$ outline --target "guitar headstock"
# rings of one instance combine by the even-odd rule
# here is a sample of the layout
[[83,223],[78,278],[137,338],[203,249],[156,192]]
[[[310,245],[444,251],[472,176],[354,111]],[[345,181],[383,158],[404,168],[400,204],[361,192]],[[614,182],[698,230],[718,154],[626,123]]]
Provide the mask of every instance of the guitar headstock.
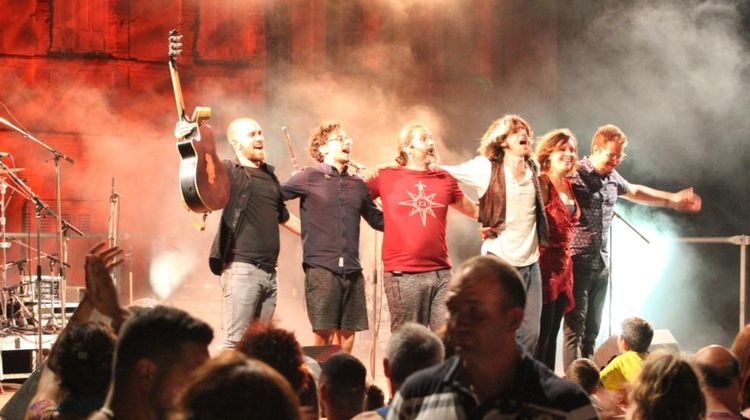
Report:
[[183,36],[178,33],[177,30],[171,30],[169,34],[169,57],[170,61],[173,65],[177,58],[181,55],[182,51],[182,40]]

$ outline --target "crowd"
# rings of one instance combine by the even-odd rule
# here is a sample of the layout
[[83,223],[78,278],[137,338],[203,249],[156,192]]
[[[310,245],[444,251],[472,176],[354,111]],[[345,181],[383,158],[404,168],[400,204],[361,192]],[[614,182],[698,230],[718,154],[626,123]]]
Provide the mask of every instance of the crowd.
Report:
[[394,331],[389,340],[382,365],[389,385],[387,402],[374,384],[368,384],[366,366],[345,351],[330,356],[317,367],[315,360],[305,358],[293,333],[259,321],[249,326],[236,346],[209,358],[208,347],[214,337],[211,327],[182,310],[165,306],[120,308],[108,271],[116,264],[120,251],[97,246],[86,256],[86,295],[52,349],[33,397],[27,404],[26,419],[348,419],[555,418],[578,419],[613,418],[642,419],[743,419],[741,411],[750,409],[750,366],[746,357],[750,352],[750,325],[739,333],[731,350],[715,344],[696,351],[690,358],[662,350],[648,354],[654,330],[648,321],[635,317],[624,320],[618,342],[619,354],[600,368],[589,359],[578,359],[570,364],[563,379],[525,351],[516,336],[523,319],[526,296],[521,277],[516,269],[495,256],[477,256],[459,265],[447,289],[447,327],[442,337],[420,324],[407,322]]

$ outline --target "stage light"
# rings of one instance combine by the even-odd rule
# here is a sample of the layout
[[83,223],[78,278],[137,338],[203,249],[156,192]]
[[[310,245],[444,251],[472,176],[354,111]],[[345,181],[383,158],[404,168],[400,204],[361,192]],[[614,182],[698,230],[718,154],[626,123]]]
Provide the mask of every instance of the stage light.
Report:
[[189,250],[176,248],[164,249],[155,245],[149,272],[149,281],[152,289],[159,299],[161,300],[168,299],[194,269],[195,259]]

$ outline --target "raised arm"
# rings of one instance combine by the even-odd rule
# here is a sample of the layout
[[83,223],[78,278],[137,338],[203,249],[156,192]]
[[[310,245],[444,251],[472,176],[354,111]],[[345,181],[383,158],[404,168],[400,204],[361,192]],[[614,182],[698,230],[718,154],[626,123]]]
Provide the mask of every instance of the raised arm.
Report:
[[695,213],[701,210],[702,204],[702,200],[700,196],[694,192],[692,187],[688,188],[672,193],[637,184],[630,184],[630,191],[623,195],[628,200],[641,204],[671,208],[678,211]]
[[[92,320],[92,316],[96,311],[113,319],[113,324],[119,326],[124,318],[126,312],[120,308],[110,274],[111,270],[122,261],[116,259],[121,255],[121,251],[118,247],[106,248],[103,242],[94,246],[87,255],[85,264],[86,280],[86,289],[84,297],[69,320],[68,326],[59,334],[58,339],[64,335],[70,326]],[[57,402],[60,396],[60,385],[53,371],[45,364],[40,377],[36,392],[29,405],[25,418],[30,419],[40,418],[47,407],[47,401]],[[58,347],[57,340],[50,351],[50,355],[56,354]]]

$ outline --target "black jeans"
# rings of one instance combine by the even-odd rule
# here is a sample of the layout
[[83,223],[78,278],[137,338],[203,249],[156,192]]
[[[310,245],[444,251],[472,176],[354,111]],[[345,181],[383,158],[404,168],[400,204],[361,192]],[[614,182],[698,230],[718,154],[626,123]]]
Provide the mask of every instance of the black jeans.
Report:
[[535,353],[535,358],[554,371],[555,365],[557,346],[557,339],[564,313],[564,310],[568,303],[568,299],[561,293],[556,300],[547,303],[542,306],[540,322],[540,334]]
[[593,358],[594,344],[600,330],[603,306],[609,281],[609,271],[602,263],[600,268],[593,268],[588,264],[576,260],[574,255],[573,260],[574,283],[573,292],[575,303],[575,308],[565,315],[563,361],[565,369],[577,358]]

